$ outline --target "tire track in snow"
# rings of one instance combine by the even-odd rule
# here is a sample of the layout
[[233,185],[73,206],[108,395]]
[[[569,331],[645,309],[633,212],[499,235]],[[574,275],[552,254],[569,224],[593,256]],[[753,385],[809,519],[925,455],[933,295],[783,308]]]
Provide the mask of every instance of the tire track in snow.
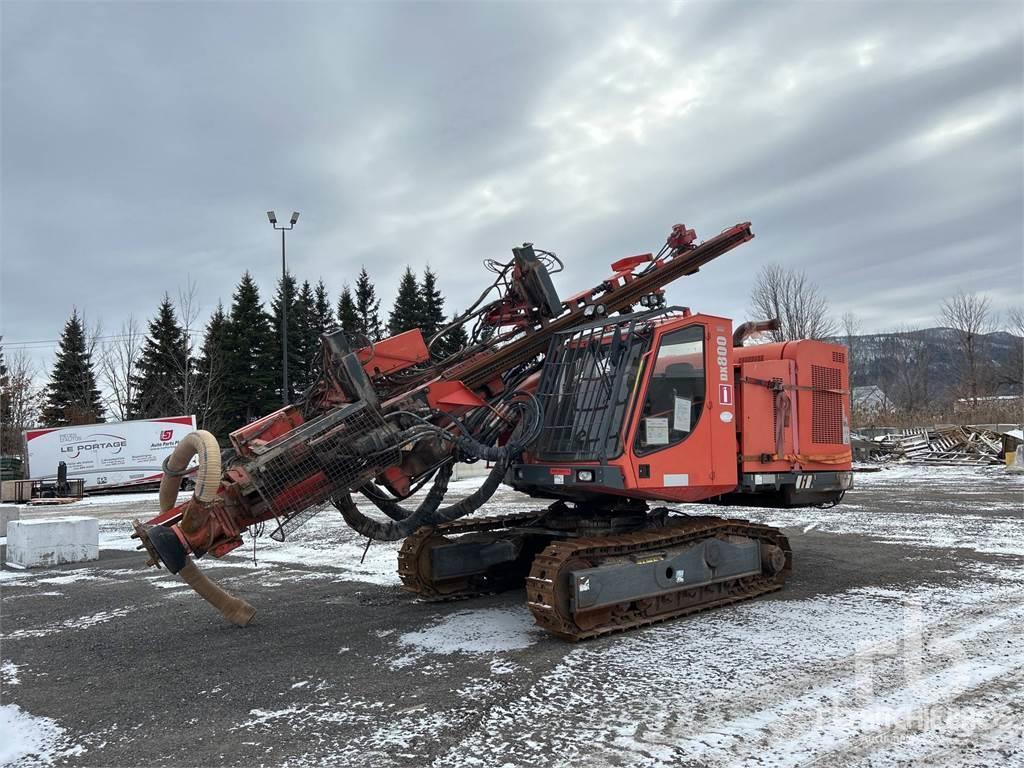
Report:
[[[474,732],[434,762],[435,767],[453,764],[566,766],[585,760],[588,765],[800,765],[877,740],[927,709],[949,710],[959,698],[1021,671],[1024,644],[1018,631],[1006,646],[1007,631],[1020,625],[1024,612],[1020,587],[998,589],[983,580],[959,590],[924,590],[908,595],[922,602],[922,623],[902,631],[903,606],[875,595],[853,593],[790,603],[760,602],[692,620],[577,648],[518,699],[491,707]],[[869,651],[877,656],[870,692],[858,672],[857,657]],[[943,649],[968,647],[963,657],[946,658]],[[911,682],[905,681],[908,661],[918,676]],[[915,646],[925,652],[917,661]]]

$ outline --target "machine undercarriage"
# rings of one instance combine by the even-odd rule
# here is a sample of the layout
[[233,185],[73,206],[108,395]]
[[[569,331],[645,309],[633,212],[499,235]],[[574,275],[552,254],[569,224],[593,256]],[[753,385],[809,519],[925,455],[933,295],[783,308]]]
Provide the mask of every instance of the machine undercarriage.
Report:
[[564,639],[579,640],[651,624],[764,594],[781,588],[793,565],[788,540],[776,528],[716,517],[675,515],[665,508],[627,513],[574,509],[558,504],[540,512],[462,520],[421,530],[404,541],[399,557],[399,573],[406,589],[427,600],[449,600],[526,587],[527,604],[538,625]]

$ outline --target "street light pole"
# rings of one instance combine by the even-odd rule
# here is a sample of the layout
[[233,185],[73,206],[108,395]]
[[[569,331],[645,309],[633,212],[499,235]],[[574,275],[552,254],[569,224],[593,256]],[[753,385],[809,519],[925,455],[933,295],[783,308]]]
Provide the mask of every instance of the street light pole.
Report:
[[286,232],[292,229],[298,220],[299,212],[293,212],[288,226],[278,225],[275,212],[271,210],[267,212],[267,216],[274,229],[281,231],[282,292],[281,301],[282,327],[282,401],[284,405],[289,405],[288,364],[288,340],[287,333],[288,323],[287,316],[289,296],[287,292],[286,247]]

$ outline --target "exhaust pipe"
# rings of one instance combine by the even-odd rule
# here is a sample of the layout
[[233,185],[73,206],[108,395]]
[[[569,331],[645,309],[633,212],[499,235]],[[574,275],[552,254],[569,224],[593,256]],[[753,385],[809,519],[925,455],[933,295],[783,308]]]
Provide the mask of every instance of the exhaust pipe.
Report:
[[743,323],[735,329],[733,336],[733,347],[737,348],[742,347],[745,340],[750,336],[756,333],[779,330],[780,326],[780,322],[778,318],[759,321],[748,321]]
[[175,506],[181,476],[194,455],[199,457],[194,497],[185,505],[180,522],[175,526],[146,526],[134,519],[135,534],[149,553],[153,564],[162,563],[221,613],[229,621],[239,626],[247,626],[252,620],[256,611],[248,602],[232,595],[208,578],[189,555],[184,536],[180,531],[194,531],[201,524],[196,518],[209,505],[217,501],[221,474],[220,448],[214,436],[208,431],[200,430],[189,434],[182,440],[164,463],[164,475],[161,481],[159,495],[161,514]]

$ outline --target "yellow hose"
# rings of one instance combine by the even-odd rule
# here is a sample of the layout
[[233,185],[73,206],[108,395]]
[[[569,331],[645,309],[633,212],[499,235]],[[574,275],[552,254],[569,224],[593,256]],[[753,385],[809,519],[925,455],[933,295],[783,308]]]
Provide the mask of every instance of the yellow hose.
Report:
[[[199,458],[193,499],[203,505],[216,501],[221,478],[220,448],[213,434],[204,430],[196,430],[180,441],[165,464],[167,471],[162,478],[159,491],[160,512],[165,512],[175,506],[180,485],[180,475],[194,455]],[[243,599],[235,597],[220,587],[206,576],[191,557],[186,555],[186,563],[177,574],[196,592],[219,611],[230,622],[243,627],[250,623],[256,610]],[[197,517],[189,513],[196,512],[196,506],[190,502],[184,509],[179,527],[190,531],[205,520],[205,514],[201,511]]]
[[221,476],[220,448],[213,434],[204,430],[198,430],[189,434],[179,442],[166,463],[166,469],[175,474],[165,473],[161,481],[159,491],[159,500],[161,512],[165,512],[175,506],[180,483],[180,473],[185,469],[194,455],[200,457],[193,497],[202,502],[211,502],[216,498]]
[[185,566],[179,571],[179,575],[188,585],[213,606],[229,621],[239,626],[247,626],[251,621],[255,613],[255,609],[243,599],[235,597],[220,587],[206,576],[190,557]]

